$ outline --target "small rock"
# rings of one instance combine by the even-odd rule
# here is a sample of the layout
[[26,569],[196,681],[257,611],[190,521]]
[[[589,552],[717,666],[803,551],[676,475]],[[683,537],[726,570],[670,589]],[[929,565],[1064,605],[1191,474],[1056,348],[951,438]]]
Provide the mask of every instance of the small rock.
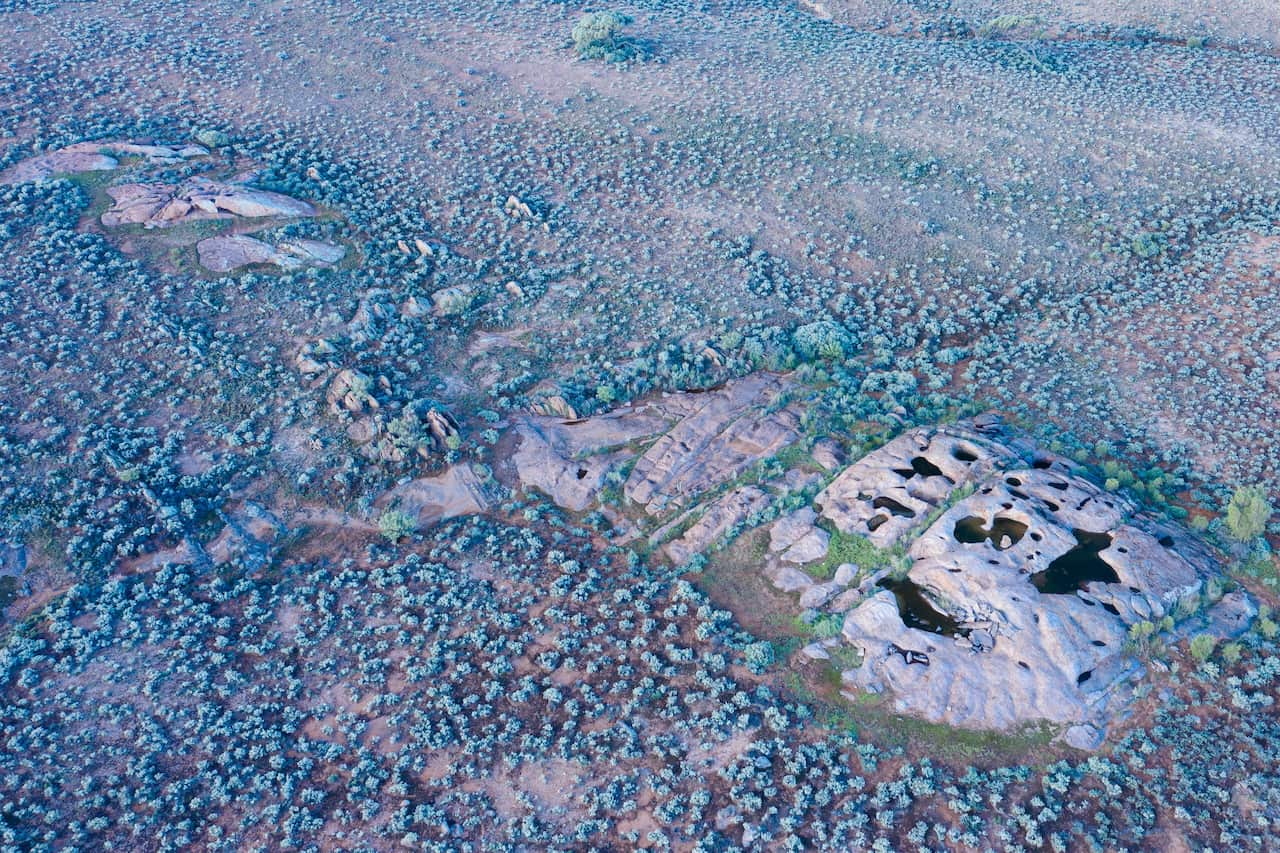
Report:
[[811,507],[806,507],[779,518],[770,529],[770,551],[780,552],[789,548],[814,528],[815,512]]
[[837,567],[834,577],[834,582],[843,587],[848,587],[857,576],[859,569],[857,565],[849,563],[844,563]]
[[803,564],[814,562],[824,558],[827,552],[830,536],[826,531],[819,528],[815,528],[785,551],[782,555],[782,559],[792,563]]
[[813,660],[829,660],[831,657],[821,642],[816,642],[803,647],[801,651],[804,656]]
[[1105,733],[1090,723],[1070,726],[1066,731],[1064,738],[1065,742],[1074,748],[1086,751],[1094,751],[1101,747],[1105,740]]
[[772,578],[772,583],[780,590],[788,593],[807,589],[814,584],[813,578],[801,571],[793,567],[785,566],[779,568]]
[[800,606],[807,608],[814,608],[821,607],[843,588],[834,581],[813,585],[804,591],[800,598]]

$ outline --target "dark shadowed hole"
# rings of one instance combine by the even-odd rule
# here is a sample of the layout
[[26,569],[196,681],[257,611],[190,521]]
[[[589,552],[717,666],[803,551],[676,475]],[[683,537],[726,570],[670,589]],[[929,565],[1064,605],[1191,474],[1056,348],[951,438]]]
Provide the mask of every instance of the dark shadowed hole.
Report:
[[584,479],[587,475],[588,471],[584,468],[578,468],[576,475],[578,480]]
[[869,531],[873,532],[889,520],[889,517],[884,515],[876,515],[867,521],[867,527]]
[[1093,674],[1092,670],[1081,672],[1081,674],[1077,677],[1077,684],[1081,685],[1089,681]]
[[1119,611],[1113,604],[1106,602],[1101,602],[1102,607],[1113,615],[1117,616],[1121,615]]
[[1028,528],[1026,524],[1009,518],[998,517],[993,520],[990,530],[986,527],[982,518],[977,516],[970,516],[958,521],[953,531],[955,538],[962,543],[975,544],[987,540],[998,550],[1003,550],[1019,542],[1026,533]]
[[1051,481],[1047,484],[1051,487],[1056,489],[1060,491],[1065,491],[1069,488],[1068,484],[1064,482]]
[[873,502],[873,508],[878,509],[886,509],[894,515],[906,518],[914,518],[916,514],[914,511],[889,497],[882,496],[876,498]]
[[957,446],[952,449],[952,455],[956,460],[967,463],[971,463],[977,461],[978,457],[974,452],[962,446]]
[[1105,647],[1107,644],[1103,641],[1097,640],[1093,640],[1092,643],[1095,647]]
[[1052,465],[1052,460],[1045,458],[1038,458],[1033,461],[1033,468],[1038,469],[1049,469]]
[[1094,533],[1077,529],[1073,531],[1077,541],[1076,546],[1050,563],[1046,569],[1031,575],[1030,580],[1042,594],[1072,594],[1090,582],[1118,583],[1119,578],[1114,569],[1099,557],[1099,553],[1109,547],[1112,541],[1111,537],[1104,533]]
[[907,479],[917,476],[925,478],[937,476],[942,476],[950,482],[954,482],[947,478],[939,467],[923,456],[917,456],[912,459],[910,468],[893,469],[895,472]]
[[1173,537],[1166,534],[1158,539],[1159,544],[1167,548],[1172,548],[1175,544]]
[[918,585],[908,579],[896,580],[885,578],[878,582],[877,586],[893,592],[903,622],[908,627],[952,637],[962,636],[967,637],[971,630],[962,627],[959,621],[938,610],[924,594]]
[[1018,665],[1025,670],[1031,670],[1028,664],[1022,661],[1017,661]]
[[1006,483],[1011,486],[1018,487],[1022,485],[1022,481],[1015,477],[1006,477]]

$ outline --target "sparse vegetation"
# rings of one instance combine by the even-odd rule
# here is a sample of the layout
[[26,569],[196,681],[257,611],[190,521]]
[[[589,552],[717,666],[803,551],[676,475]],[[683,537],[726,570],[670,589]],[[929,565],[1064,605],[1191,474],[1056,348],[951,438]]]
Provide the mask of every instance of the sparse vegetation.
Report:
[[[621,13],[544,3],[261,4],[253,10],[205,0],[178,14],[158,0],[123,5],[1,0],[0,171],[73,145],[117,140],[208,149],[193,159],[119,156],[119,167],[0,184],[0,849],[25,850],[354,849],[963,850],[1273,849],[1280,804],[1275,530],[1280,414],[1280,190],[1274,9],[1240,0],[1204,15],[1162,1],[1122,10],[1030,2],[1011,15],[973,1],[849,4],[823,22],[795,3],[642,3]],[[999,408],[1063,456],[1084,461],[1114,499],[1140,501],[1233,551],[1238,583],[1264,604],[1250,631],[1230,642],[1176,634],[1173,613],[1133,621],[1124,651],[1145,658],[1150,689],[1132,718],[1092,757],[1060,749],[1053,733],[963,733],[894,715],[885,696],[845,700],[837,673],[859,663],[846,645],[825,661],[802,661],[803,646],[840,635],[840,614],[778,615],[757,572],[763,520],[804,504],[844,464],[902,429]],[[623,488],[629,467],[605,474],[596,512],[568,514],[511,486],[512,425],[531,414],[563,422],[682,389],[706,390],[755,371],[790,371],[805,394],[805,437],[726,485],[795,482],[731,534],[732,547],[668,567]],[[101,220],[121,186],[235,178],[316,205],[316,217],[107,227]],[[274,244],[323,240],[347,252],[332,266],[251,265],[219,275],[200,265],[196,241],[243,231]],[[432,509],[466,492],[489,505],[477,518],[419,523],[386,495],[447,473],[466,477]],[[817,575],[905,567],[903,555],[834,529]],[[1199,632],[1199,595],[1175,608]]]

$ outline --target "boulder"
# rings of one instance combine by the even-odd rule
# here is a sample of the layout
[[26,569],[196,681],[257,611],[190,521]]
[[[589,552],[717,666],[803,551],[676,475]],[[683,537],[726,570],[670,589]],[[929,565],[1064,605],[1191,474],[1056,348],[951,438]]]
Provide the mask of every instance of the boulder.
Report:
[[786,549],[781,555],[782,560],[802,565],[818,561],[825,557],[828,550],[830,535],[827,531],[815,527]]

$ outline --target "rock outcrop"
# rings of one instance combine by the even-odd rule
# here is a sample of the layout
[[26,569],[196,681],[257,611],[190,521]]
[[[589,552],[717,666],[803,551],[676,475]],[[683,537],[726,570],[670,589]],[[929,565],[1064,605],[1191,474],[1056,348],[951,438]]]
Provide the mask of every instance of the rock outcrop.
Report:
[[149,228],[168,227],[181,223],[208,219],[312,217],[316,215],[316,209],[309,203],[280,193],[253,188],[240,184],[219,182],[203,178],[193,178],[178,185],[129,183],[110,187],[106,191],[113,201],[112,207],[102,215],[102,224],[110,228],[134,224]]
[[81,142],[53,151],[27,158],[0,172],[0,185],[5,185],[46,180],[57,175],[116,170],[122,158],[138,157],[155,164],[168,164],[208,155],[208,149],[198,145],[176,146],[149,145],[106,141],[102,142]]
[[305,239],[292,240],[273,245],[253,237],[241,234],[207,238],[197,243],[197,252],[201,265],[213,272],[224,273],[255,264],[270,264],[285,270],[297,269],[306,266],[330,266],[342,260],[346,252],[342,246],[322,241]]
[[[838,476],[840,498],[820,496],[824,516],[840,529],[862,532],[881,543],[900,541],[913,524],[954,500],[908,547],[909,569],[901,579],[880,581],[880,590],[845,615],[842,636],[862,653],[862,665],[843,674],[848,689],[889,693],[899,711],[958,726],[999,730],[1043,720],[1106,732],[1108,720],[1127,701],[1131,679],[1143,669],[1124,647],[1130,625],[1142,620],[1159,620],[1187,599],[1199,600],[1205,581],[1219,571],[1211,555],[1188,534],[1138,513],[1136,505],[1073,474],[1062,460],[1038,459],[1038,467],[1021,467],[1025,453],[985,435],[959,427],[926,436],[914,430]],[[865,530],[877,496],[890,495],[915,515],[893,514],[874,530]],[[908,453],[917,453],[929,464],[904,465]],[[1073,740],[1091,743],[1079,727]],[[971,495],[956,491],[964,485],[977,486]]]
[[470,466],[463,464],[452,466],[439,476],[418,478],[396,488],[387,493],[381,503],[398,508],[416,519],[421,528],[442,520],[482,512],[489,506],[478,478]]

